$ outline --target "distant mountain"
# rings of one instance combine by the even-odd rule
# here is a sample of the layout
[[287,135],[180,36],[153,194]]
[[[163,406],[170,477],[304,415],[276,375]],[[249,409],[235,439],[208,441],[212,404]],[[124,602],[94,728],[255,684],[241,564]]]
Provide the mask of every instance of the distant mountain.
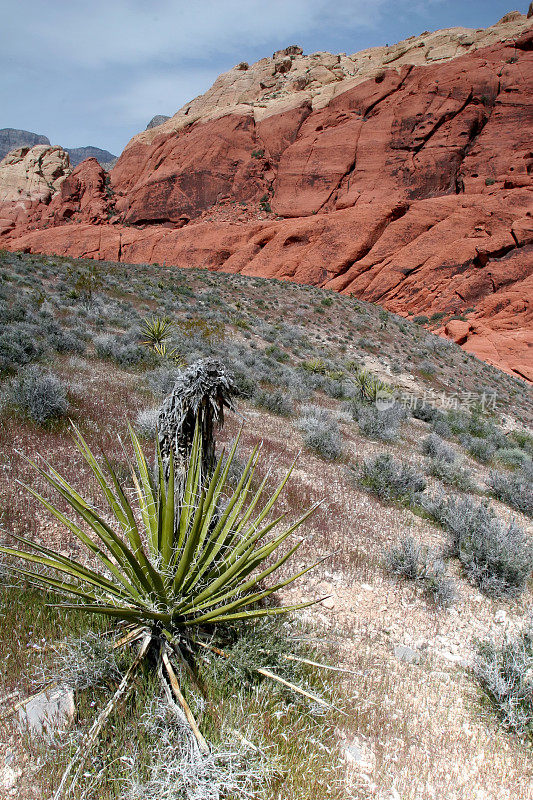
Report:
[[[13,150],[22,147],[32,147],[36,145],[51,145],[50,140],[45,136],[28,131],[9,128],[0,129],[0,160]],[[118,157],[109,152],[93,146],[87,146],[78,148],[63,148],[69,155],[71,166],[75,167],[84,160],[94,156],[104,169],[110,169],[114,164]]]
[[167,121],[170,117],[166,115],[155,115],[150,121],[146,127],[146,130],[149,130],[162,124]]
[[106,169],[111,168],[118,157],[108,151],[92,146],[84,146],[86,147],[74,148],[63,148],[69,153],[70,161],[73,168],[84,160],[93,157]]
[[32,147],[36,145],[51,145],[50,141],[47,137],[23,130],[8,128],[0,129],[0,161],[12,150],[25,146]]

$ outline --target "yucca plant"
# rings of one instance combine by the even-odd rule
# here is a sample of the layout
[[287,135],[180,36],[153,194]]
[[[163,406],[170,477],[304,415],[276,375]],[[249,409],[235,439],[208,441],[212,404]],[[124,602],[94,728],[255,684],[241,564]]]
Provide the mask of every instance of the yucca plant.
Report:
[[370,395],[373,381],[373,377],[367,370],[361,370],[356,373],[353,379],[355,385],[362,400],[370,400]]
[[[178,684],[176,663],[190,663],[191,655],[206,647],[224,656],[224,652],[211,647],[205,632],[243,620],[284,613],[308,606],[317,600],[286,606],[264,606],[266,599],[311,569],[314,564],[283,580],[266,583],[300,546],[302,539],[279,555],[278,550],[292,533],[307,519],[317,506],[313,506],[280,532],[274,533],[286,514],[271,517],[271,512],[290,475],[292,467],[268,499],[261,505],[268,474],[254,491],[252,485],[259,456],[259,446],[252,451],[236,487],[227,497],[223,494],[240,435],[236,439],[226,459],[223,452],[211,474],[203,476],[201,429],[196,423],[183,493],[175,492],[173,454],[167,481],[158,447],[154,476],[132,427],[129,431],[135,457],[131,491],[123,487],[106,457],[100,465],[79,430],[74,428],[76,445],[96,478],[111,512],[112,524],[51,466],[29,462],[85,524],[85,529],[32,487],[24,487],[89,550],[90,562],[72,559],[24,537],[12,535],[25,549],[3,546],[0,552],[14,559],[12,569],[37,586],[60,595],[64,599],[55,605],[102,614],[128,627],[118,644],[125,646],[140,642],[139,652],[114,695],[94,723],[83,746],[67,768],[55,797],[63,797],[75,760],[79,763],[67,791],[74,787],[88,753],[116,702],[131,691],[134,676],[143,661],[158,667],[168,699],[178,702],[193,731],[200,751],[208,749]],[[276,680],[276,675],[262,669],[262,673]]]
[[358,391],[360,397],[363,401],[374,402],[386,395],[393,396],[389,386],[366,370],[360,370],[352,379]]
[[154,315],[150,318],[145,318],[141,324],[141,333],[145,338],[141,343],[150,348],[161,358],[172,362],[179,366],[184,366],[184,360],[178,349],[174,347],[169,347],[168,343],[174,326],[173,322],[167,318],[162,318]]
[[172,348],[168,347],[166,342],[162,342],[161,344],[155,344],[153,347],[154,352],[161,358],[172,362],[178,366],[183,366],[185,362],[178,348]]
[[159,317],[155,315],[150,318],[143,319],[141,326],[141,334],[145,337],[143,344],[155,348],[160,347],[166,343],[170,337],[173,328],[173,324],[171,320],[165,317]]

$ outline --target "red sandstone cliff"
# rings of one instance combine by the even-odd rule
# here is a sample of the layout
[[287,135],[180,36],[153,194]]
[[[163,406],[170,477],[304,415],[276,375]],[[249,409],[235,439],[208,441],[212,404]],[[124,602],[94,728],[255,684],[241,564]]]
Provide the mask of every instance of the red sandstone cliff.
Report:
[[350,293],[404,314],[468,313],[468,322],[450,321],[444,332],[480,357],[533,382],[533,270],[532,169],[533,32],[530,21],[515,12],[487,31],[468,32],[461,29],[424,35],[391,48],[376,48],[354,56],[304,55],[294,47],[250,67],[242,64],[217,80],[212,89],[162,125],[138,135],[125,150],[108,178],[93,158],[77,166],[48,204],[38,200],[0,205],[0,247],[135,262],[156,261],[306,282]]

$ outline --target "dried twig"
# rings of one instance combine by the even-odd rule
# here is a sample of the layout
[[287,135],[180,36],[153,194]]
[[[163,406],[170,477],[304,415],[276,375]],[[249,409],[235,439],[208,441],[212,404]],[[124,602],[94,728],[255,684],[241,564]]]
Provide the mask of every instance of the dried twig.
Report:
[[198,744],[200,751],[204,754],[209,753],[209,746],[201,733],[192,712],[181,691],[176,675],[168,657],[166,649],[163,649],[162,656],[163,664],[167,673],[173,693],[184,711],[185,715]]
[[[263,668],[252,668],[258,673],[282,684],[294,691],[312,700],[322,706],[328,709],[335,708],[331,705],[318,696],[308,692],[300,687],[284,679],[267,669]],[[220,649],[197,640],[196,644],[228,660],[230,660],[230,656],[222,650]]]
[[[105,707],[95,720],[84,740],[67,766],[64,772],[60,783],[52,799],[59,800],[63,797],[68,797],[77,783],[83,767],[104,725],[114,709],[118,701],[122,698],[127,698],[133,687],[133,680],[135,673],[146,653],[152,640],[152,635],[147,635],[143,641],[138,654],[124,676],[118,688]],[[78,766],[68,787],[65,786],[77,760]]]

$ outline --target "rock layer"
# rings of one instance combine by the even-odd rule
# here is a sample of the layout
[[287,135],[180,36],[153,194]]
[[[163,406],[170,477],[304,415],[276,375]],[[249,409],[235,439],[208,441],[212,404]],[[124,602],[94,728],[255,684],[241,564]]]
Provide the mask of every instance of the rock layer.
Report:
[[136,262],[165,262],[312,283],[368,299],[400,313],[466,315],[467,320],[452,320],[441,330],[477,356],[533,381],[533,297],[532,153],[533,45],[531,21],[515,12],[485,32],[455,29],[410,39],[391,48],[376,48],[354,56],[304,55],[294,46],[250,66],[242,64],[217,80],[211,89],[165,122],[134,137],[108,177],[93,159],[80,164],[50,201],[4,204],[0,209],[0,244],[9,248]]

